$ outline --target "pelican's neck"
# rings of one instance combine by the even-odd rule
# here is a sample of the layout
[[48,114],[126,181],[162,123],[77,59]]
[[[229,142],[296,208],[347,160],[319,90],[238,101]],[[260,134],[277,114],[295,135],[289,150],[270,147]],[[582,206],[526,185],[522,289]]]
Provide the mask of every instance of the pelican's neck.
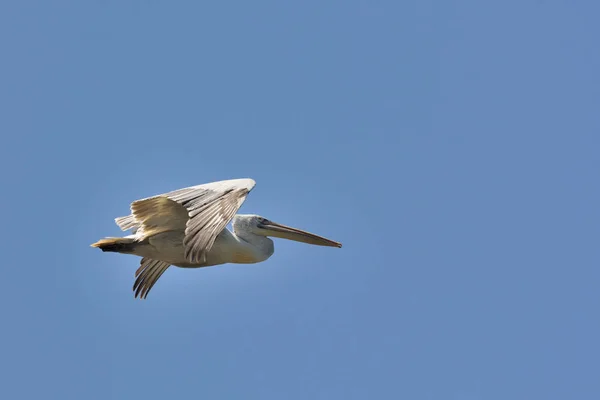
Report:
[[249,257],[253,259],[253,262],[260,262],[269,258],[274,252],[274,244],[272,240],[267,237],[260,235],[241,229],[236,230],[235,227],[232,234],[237,240],[240,251],[244,253],[244,258]]

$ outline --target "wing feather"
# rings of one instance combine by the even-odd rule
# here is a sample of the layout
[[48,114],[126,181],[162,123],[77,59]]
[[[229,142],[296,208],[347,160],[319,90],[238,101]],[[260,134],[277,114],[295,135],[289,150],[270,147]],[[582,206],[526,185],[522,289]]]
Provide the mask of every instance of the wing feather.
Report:
[[[188,220],[184,242],[186,258],[192,263],[204,261],[204,258],[207,252],[212,246],[217,236],[226,226],[235,214],[244,201],[248,191],[244,190],[233,190],[225,193],[221,197],[199,209],[190,211],[190,219]],[[201,249],[207,249],[205,252]]]
[[149,237],[162,232],[178,230],[184,230],[188,219],[188,213],[184,206],[165,196],[156,196],[156,197],[140,200],[133,202],[131,206],[132,214],[141,225],[144,237]]
[[121,230],[126,231],[132,229],[134,230],[134,233],[140,227],[140,223],[135,219],[134,215],[127,215],[129,216],[119,217],[114,220]]
[[135,275],[137,278],[134,283],[133,288],[136,298],[145,299],[152,288],[165,271],[171,265],[165,262],[148,258],[143,258]]
[[254,186],[254,180],[240,180],[245,181],[243,185],[232,185],[228,187],[224,187],[220,190],[214,193],[191,200],[189,207],[187,205],[189,218],[187,222],[184,241],[185,253],[185,257],[192,263],[200,263],[205,261],[206,255],[213,245],[215,240],[218,235],[232,219],[245,200],[248,194]]

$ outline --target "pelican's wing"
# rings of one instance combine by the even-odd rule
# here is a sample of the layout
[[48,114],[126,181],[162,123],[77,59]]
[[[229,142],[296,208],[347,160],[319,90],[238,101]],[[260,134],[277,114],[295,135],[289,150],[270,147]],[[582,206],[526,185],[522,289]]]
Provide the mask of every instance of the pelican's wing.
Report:
[[133,286],[133,290],[135,291],[135,298],[139,295],[140,299],[145,299],[149,292],[160,277],[167,269],[171,265],[165,262],[146,258],[142,258],[140,267],[139,267],[135,274],[136,278],[137,278]]
[[207,254],[218,235],[232,219],[245,200],[248,194],[255,185],[255,181],[251,179],[235,179],[206,184],[185,188],[134,202],[131,207],[133,215],[117,218],[116,222],[123,230],[132,229],[140,230],[139,235],[146,236],[168,230],[185,228],[184,246],[186,259],[193,264],[198,264],[204,262]]
[[179,203],[185,207],[188,213],[184,242],[186,259],[193,264],[204,263],[207,254],[219,234],[232,219],[245,200],[248,194],[255,185],[255,181],[251,179],[235,179],[196,186],[175,191],[166,194],[167,197]]
[[183,205],[169,198],[165,195],[162,195],[136,201],[131,204],[132,215],[134,219],[139,225],[139,229],[137,236],[141,238],[148,237],[164,232],[173,231],[181,231],[186,229],[186,225],[188,221],[188,212]]
[[187,211],[184,206],[170,199],[165,194],[153,197],[135,201],[131,205],[132,214],[124,217],[115,218],[115,221],[120,228],[125,231],[131,229],[140,238],[151,236],[161,232],[173,230],[184,230],[188,219]]

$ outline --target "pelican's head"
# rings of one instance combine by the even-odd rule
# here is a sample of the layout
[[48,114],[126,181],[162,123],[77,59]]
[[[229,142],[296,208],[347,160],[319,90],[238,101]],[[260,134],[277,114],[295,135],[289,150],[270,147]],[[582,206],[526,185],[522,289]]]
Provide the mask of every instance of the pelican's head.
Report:
[[258,215],[236,215],[233,221],[233,228],[236,233],[242,230],[250,232],[257,235],[281,238],[315,245],[341,248],[342,244],[308,232],[276,223]]

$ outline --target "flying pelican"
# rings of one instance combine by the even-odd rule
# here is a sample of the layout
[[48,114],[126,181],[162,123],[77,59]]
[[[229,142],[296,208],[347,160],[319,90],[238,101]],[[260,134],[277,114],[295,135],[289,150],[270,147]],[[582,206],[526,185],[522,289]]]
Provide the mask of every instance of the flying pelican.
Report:
[[[316,245],[342,248],[342,244],[317,235],[276,223],[257,215],[241,215],[236,213],[256,183],[251,179],[233,179],[189,187],[135,201],[131,205],[131,215],[114,219],[116,223],[123,231],[132,230],[133,234],[122,237],[110,237],[102,239],[91,245],[107,252],[136,255],[142,257],[140,265],[135,274],[136,279],[133,288],[136,297],[145,298],[159,278],[171,265],[183,268],[197,268],[229,263],[251,264],[266,261],[274,252],[274,243],[267,236],[282,238]],[[232,220],[233,233],[225,227]]]

